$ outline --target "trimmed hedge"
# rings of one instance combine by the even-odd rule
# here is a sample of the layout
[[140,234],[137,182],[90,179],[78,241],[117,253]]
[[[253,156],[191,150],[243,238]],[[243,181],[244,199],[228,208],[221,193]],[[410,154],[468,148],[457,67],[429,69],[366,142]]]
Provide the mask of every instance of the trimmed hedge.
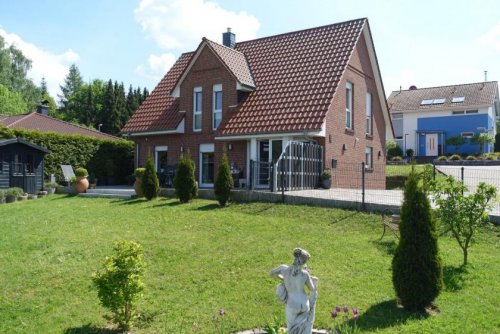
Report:
[[60,166],[62,164],[85,167],[92,174],[99,179],[99,184],[117,184],[126,182],[126,177],[133,174],[133,150],[134,146],[133,142],[125,140],[104,140],[86,136],[76,135],[69,135],[54,133],[45,133],[20,129],[10,129],[0,126],[0,139],[18,137],[48,149],[53,152],[45,156],[44,176],[47,180],[51,174],[55,175],[56,179],[60,181],[64,179]]

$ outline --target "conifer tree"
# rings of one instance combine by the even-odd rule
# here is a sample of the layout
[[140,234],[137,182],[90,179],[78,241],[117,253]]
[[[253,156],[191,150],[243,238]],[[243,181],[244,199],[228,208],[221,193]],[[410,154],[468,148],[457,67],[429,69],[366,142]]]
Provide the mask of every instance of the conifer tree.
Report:
[[230,198],[231,192],[233,185],[233,179],[231,173],[229,162],[225,148],[223,154],[218,170],[217,175],[215,180],[214,189],[215,196],[220,206],[226,206]]
[[72,64],[69,69],[69,72],[64,81],[64,85],[60,86],[61,92],[62,90],[62,95],[59,95],[61,110],[60,110],[64,116],[65,119],[70,121],[77,120],[77,116],[75,116],[79,113],[81,105],[78,102],[77,95],[82,87],[84,83],[81,75],[79,70],[75,64]]
[[439,255],[435,223],[432,216],[430,203],[426,193],[419,181],[419,177],[413,168],[405,184],[403,204],[401,208],[400,240],[392,262],[392,280],[397,295],[404,307],[410,310],[423,311],[425,307],[430,306],[432,302],[438,295],[442,287],[442,273],[441,260]]
[[177,197],[178,197],[181,203],[185,203],[189,202],[192,198],[197,196],[198,189],[196,184],[194,172],[195,168],[194,162],[189,156],[189,152],[185,155],[181,154],[177,167],[176,172],[173,183]]
[[159,183],[158,178],[155,171],[153,159],[151,154],[149,154],[146,164],[144,174],[142,178],[142,189],[143,193],[147,200],[151,200],[157,197],[159,192]]

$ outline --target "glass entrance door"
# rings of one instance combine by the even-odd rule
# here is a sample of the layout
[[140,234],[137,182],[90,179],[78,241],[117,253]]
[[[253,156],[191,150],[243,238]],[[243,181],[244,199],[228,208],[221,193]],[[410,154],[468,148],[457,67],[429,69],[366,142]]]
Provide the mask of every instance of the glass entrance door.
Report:
[[280,156],[282,152],[282,140],[263,140],[259,141],[258,150],[258,159],[257,178],[259,186],[269,186],[269,182],[272,176],[272,164],[277,161]]

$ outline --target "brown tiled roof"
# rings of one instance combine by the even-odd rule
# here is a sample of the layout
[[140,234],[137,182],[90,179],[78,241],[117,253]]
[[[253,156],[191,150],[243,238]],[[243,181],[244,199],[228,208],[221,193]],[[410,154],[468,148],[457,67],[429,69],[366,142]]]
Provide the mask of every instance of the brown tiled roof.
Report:
[[[244,78],[249,75],[253,78],[256,89],[250,93],[235,111],[231,112],[219,129],[219,135],[234,135],[283,132],[300,132],[310,130],[320,130],[334,94],[367,19],[359,19],[340,23],[238,43],[234,46],[237,52],[230,52],[224,47],[209,41],[209,45],[221,56],[228,67],[243,64],[241,56],[245,56],[251,71],[247,74],[237,69],[231,70]],[[193,53],[182,55],[176,63],[125,126],[122,132],[141,132],[175,128],[183,118],[178,112],[178,102],[168,94],[175,86]]]
[[207,43],[214,52],[220,57],[223,62],[233,74],[237,80],[242,84],[250,87],[255,88],[255,83],[247,61],[243,53],[232,48],[227,47],[206,39]]
[[[397,91],[392,92],[387,101],[390,111],[426,110],[430,110],[446,108],[455,108],[470,107],[482,105],[491,105],[494,103],[498,93],[498,85],[496,81],[493,82],[485,82],[466,84],[446,86]],[[421,104],[423,100],[434,100],[437,99],[445,99],[444,103],[424,105]],[[464,97],[463,102],[453,103],[453,97]]]
[[185,115],[179,113],[179,100],[169,95],[194,54],[192,52],[183,54],[163,78],[148,97],[141,105],[128,121],[121,131],[124,135],[129,132],[143,132],[167,130],[175,129]]
[[119,140],[120,138],[98,131],[89,129],[47,116],[34,112],[33,113],[18,115],[0,115],[0,123],[8,128],[21,128],[29,130],[34,130],[42,132],[52,132],[65,134],[89,136],[101,139],[115,140]]

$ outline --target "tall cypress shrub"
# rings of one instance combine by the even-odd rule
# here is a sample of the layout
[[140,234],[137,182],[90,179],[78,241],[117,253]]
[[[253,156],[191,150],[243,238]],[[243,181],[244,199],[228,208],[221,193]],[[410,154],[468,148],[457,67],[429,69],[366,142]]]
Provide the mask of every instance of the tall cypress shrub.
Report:
[[154,167],[153,159],[150,153],[146,163],[144,174],[142,180],[142,187],[143,193],[147,200],[151,200],[157,197],[159,192],[159,182]]
[[173,183],[175,190],[175,192],[181,203],[185,203],[189,202],[192,198],[197,196],[198,190],[196,182],[194,172],[195,168],[194,161],[189,158],[189,151],[187,155],[181,154],[178,165],[177,164],[176,174]]
[[218,170],[214,186],[214,191],[215,197],[219,203],[220,206],[225,206],[228,202],[230,198],[231,192],[233,185],[233,179],[231,173],[229,162],[226,151],[224,150],[223,154]]
[[405,184],[403,204],[401,208],[400,240],[392,262],[392,278],[395,291],[403,306],[408,309],[422,311],[437,297],[442,287],[442,270],[441,261],[438,251],[437,237],[435,223],[432,218],[431,207],[425,191],[419,181],[417,174],[413,168]]

